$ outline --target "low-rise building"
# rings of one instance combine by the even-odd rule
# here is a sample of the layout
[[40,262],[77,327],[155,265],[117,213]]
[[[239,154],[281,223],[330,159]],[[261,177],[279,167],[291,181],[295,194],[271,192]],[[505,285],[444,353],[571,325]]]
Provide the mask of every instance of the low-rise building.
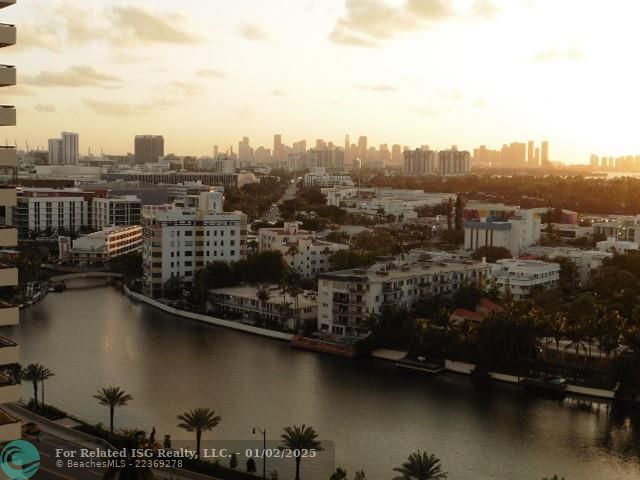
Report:
[[93,216],[92,220],[94,229],[99,230],[114,226],[133,226],[141,224],[141,201],[137,196],[131,195],[123,196],[111,196],[104,198],[94,198],[92,202]]
[[166,287],[173,289],[192,286],[195,271],[214,261],[237,262],[246,256],[247,216],[241,212],[223,212],[223,194],[219,192],[204,192],[196,196],[188,196],[172,205],[158,206],[143,209],[144,242],[143,246],[144,288],[146,294],[156,297],[163,296]]
[[637,242],[623,240],[619,240],[615,237],[609,237],[603,241],[597,242],[596,249],[601,252],[611,252],[615,253],[624,254],[630,251],[636,251],[640,249],[640,244]]
[[315,167],[310,169],[309,173],[305,174],[304,179],[304,183],[305,187],[320,187],[325,188],[339,186],[345,186],[349,187],[355,185],[350,175],[346,173],[328,173],[324,167]]
[[595,271],[601,267],[604,260],[613,256],[612,252],[606,252],[594,250],[585,250],[569,247],[553,247],[533,246],[526,249],[526,254],[542,259],[553,260],[557,258],[566,258],[572,261],[576,266],[576,285],[586,285]]
[[252,286],[244,286],[215,289],[209,291],[209,302],[215,312],[235,317],[244,322],[253,322],[262,317],[267,321],[292,330],[296,330],[308,322],[315,322],[317,318],[317,293],[313,291],[305,291],[296,297],[282,291],[281,287],[270,285],[265,288],[269,294],[269,298],[265,303],[258,299],[258,287]]
[[143,243],[143,230],[141,226],[132,226],[128,227],[109,227],[97,232],[92,233],[74,240],[66,236],[58,237],[59,255],[60,261],[72,263],[76,265],[84,266],[108,263],[113,258],[130,253],[141,251]]
[[501,259],[497,263],[492,265],[492,276],[495,287],[499,290],[502,295],[511,295],[514,300],[520,300],[529,297],[532,293],[538,289],[543,290],[557,287],[559,282],[560,274],[560,265],[557,263],[535,260]]
[[300,229],[300,222],[285,222],[283,228],[260,228],[258,236],[259,251],[278,251],[282,253],[288,266],[304,277],[313,277],[322,272],[328,271],[330,267],[329,258],[337,251],[348,249],[348,245],[319,240],[315,232]]
[[384,306],[410,308],[420,297],[431,295],[451,295],[464,285],[476,285],[482,288],[490,281],[490,264],[466,260],[422,261],[399,263],[394,257],[381,261],[366,269],[354,269],[320,274],[318,290],[318,330],[325,334],[341,336],[361,336],[367,333],[367,321],[370,316],[381,314]]

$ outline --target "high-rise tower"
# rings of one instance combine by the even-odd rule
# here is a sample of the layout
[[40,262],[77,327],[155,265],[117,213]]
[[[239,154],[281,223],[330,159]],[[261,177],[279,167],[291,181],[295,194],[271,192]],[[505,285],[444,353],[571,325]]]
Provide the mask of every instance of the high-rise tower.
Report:
[[[20,365],[20,355],[19,346],[11,340],[4,337],[3,327],[17,325],[19,320],[18,307],[12,301],[15,295],[13,291],[18,285],[18,269],[12,265],[0,263],[0,289],[2,293],[0,300],[0,405],[20,401],[20,383],[19,379]],[[17,246],[17,229],[7,226],[10,210],[16,205],[16,189],[13,181],[17,168],[17,153],[15,147],[0,147],[0,168],[10,180],[0,185],[0,249]],[[19,421],[0,408],[0,444],[21,438],[21,429]],[[16,44],[16,29],[15,25],[0,24],[0,48]],[[0,87],[16,85],[16,70],[14,66],[0,65]],[[0,126],[16,126],[16,111],[13,106],[1,105],[0,110]],[[15,0],[1,0],[0,9],[15,4]]]

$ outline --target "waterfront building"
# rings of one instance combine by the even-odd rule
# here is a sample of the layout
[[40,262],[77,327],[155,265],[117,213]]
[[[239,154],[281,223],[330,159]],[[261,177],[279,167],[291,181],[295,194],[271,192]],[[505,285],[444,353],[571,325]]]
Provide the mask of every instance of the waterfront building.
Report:
[[129,226],[141,224],[141,200],[136,196],[130,194],[125,196],[117,196],[102,198],[94,198],[92,202],[93,213],[92,218],[93,222],[92,227],[96,230],[101,230],[113,226]]
[[492,265],[492,270],[493,284],[499,290],[502,295],[510,294],[515,301],[527,298],[535,291],[556,288],[558,284],[560,276],[560,265],[556,263],[537,260],[507,259],[501,259]]
[[163,136],[155,135],[137,135],[134,139],[134,158],[135,164],[139,165],[158,162],[159,157],[164,157],[164,140]]
[[491,269],[490,264],[466,260],[420,261],[401,263],[394,258],[382,259],[369,268],[360,268],[334,272],[323,273],[318,276],[318,330],[324,334],[339,336],[352,336],[359,337],[368,334],[367,322],[370,316],[382,314],[383,307],[400,307],[409,308],[420,298],[431,295],[451,295],[464,285],[475,285],[482,289],[489,282]]
[[144,240],[143,245],[144,287],[146,294],[156,297],[163,296],[165,288],[186,287],[191,286],[195,271],[214,261],[237,262],[245,257],[247,229],[247,216],[241,212],[223,212],[223,198],[222,192],[203,192],[198,195],[187,196],[171,205],[144,207],[143,212]]
[[60,261],[73,263],[75,265],[84,266],[106,264],[113,258],[142,250],[143,238],[143,230],[141,226],[129,226],[127,227],[109,227],[74,240],[65,236],[58,237],[59,255]]
[[269,285],[265,287],[269,295],[269,299],[265,303],[259,300],[257,294],[259,288],[254,286],[242,286],[209,290],[209,302],[214,312],[223,314],[245,322],[254,322],[260,318],[264,318],[268,322],[292,330],[296,330],[306,324],[317,321],[317,291],[305,291],[296,297],[282,291],[278,285]]
[[465,250],[474,251],[482,247],[502,247],[508,249],[514,257],[520,256],[526,248],[538,243],[541,235],[541,224],[540,215],[533,210],[525,210],[499,204],[471,204],[464,210],[464,216],[466,220],[464,224],[465,238]]
[[283,228],[263,228],[259,229],[258,237],[259,251],[280,251],[290,268],[307,278],[314,277],[319,273],[330,270],[329,258],[337,251],[348,249],[348,245],[324,241],[317,238],[316,232],[309,231],[300,229],[301,222],[285,222]]
[[331,174],[327,172],[325,167],[313,167],[309,173],[305,174],[304,179],[304,183],[305,187],[320,187],[325,188],[339,186],[353,186],[354,183],[350,175],[345,173],[339,173]]
[[[3,170],[11,172],[8,182],[0,185],[0,248],[5,249],[17,246],[17,229],[7,225],[10,211],[16,204],[16,190],[13,180],[17,171],[17,156],[16,147],[0,147],[0,166]],[[0,406],[20,401],[21,396],[20,379],[20,347],[13,341],[4,337],[4,328],[0,328]],[[0,408],[0,445],[21,438],[21,422]],[[12,298],[6,297],[0,300],[0,327],[13,326],[19,323],[18,306],[11,302]],[[18,269],[13,265],[0,263],[0,286],[7,296],[18,284]],[[7,47],[16,44],[16,26],[7,24],[0,24],[0,47]],[[14,106],[2,105],[0,109],[0,126],[13,128],[16,124],[16,110]],[[16,67],[8,65],[0,65],[0,87],[16,85]],[[15,1],[0,2],[0,9],[15,4]]]
[[592,274],[602,266],[604,259],[613,257],[613,253],[594,250],[583,250],[578,248],[566,247],[554,247],[534,246],[526,248],[526,254],[541,259],[553,260],[557,258],[565,258],[570,260],[576,265],[576,285],[586,285],[591,278]]

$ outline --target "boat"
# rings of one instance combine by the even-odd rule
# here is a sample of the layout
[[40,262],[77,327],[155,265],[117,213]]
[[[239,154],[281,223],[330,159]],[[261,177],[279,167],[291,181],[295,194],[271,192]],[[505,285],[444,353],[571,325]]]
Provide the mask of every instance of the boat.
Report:
[[403,370],[411,371],[430,374],[438,374],[444,371],[444,362],[429,361],[425,356],[419,356],[414,359],[406,357],[400,360],[395,363],[396,368]]
[[566,380],[562,377],[539,376],[537,377],[524,378],[519,381],[519,385],[523,386],[524,388],[539,391],[556,396],[564,397],[567,386]]

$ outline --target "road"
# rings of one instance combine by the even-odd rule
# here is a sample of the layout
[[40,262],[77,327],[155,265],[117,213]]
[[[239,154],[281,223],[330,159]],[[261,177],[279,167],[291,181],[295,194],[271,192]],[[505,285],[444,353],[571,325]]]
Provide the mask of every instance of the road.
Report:
[[297,180],[292,183],[288,185],[285,191],[278,201],[272,205],[264,216],[262,220],[269,222],[275,222],[282,219],[278,205],[287,200],[291,200],[295,198],[297,192],[298,186],[302,180],[298,181]]

